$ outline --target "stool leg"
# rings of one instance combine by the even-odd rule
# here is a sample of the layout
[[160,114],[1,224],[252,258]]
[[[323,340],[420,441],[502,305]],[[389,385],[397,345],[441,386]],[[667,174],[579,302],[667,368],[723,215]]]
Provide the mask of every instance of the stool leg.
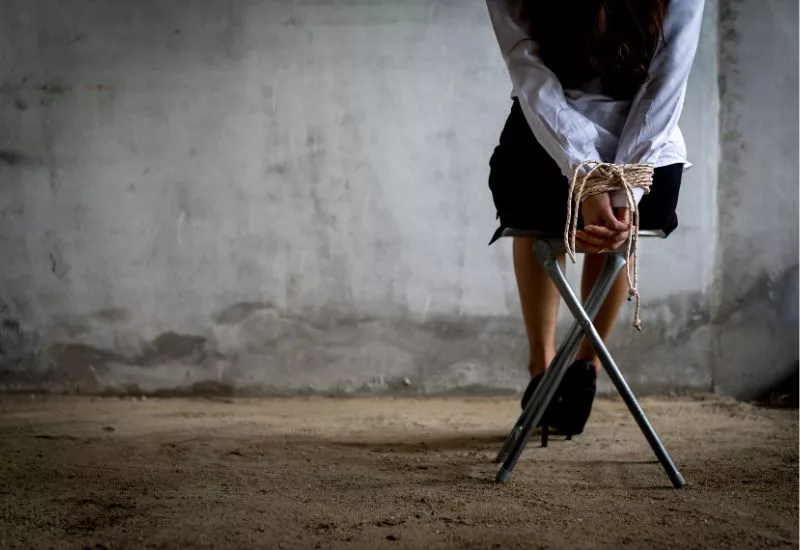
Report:
[[581,306],[579,301],[572,291],[566,279],[560,271],[554,271],[554,281],[573,315],[582,327],[585,335],[591,342],[599,357],[603,366],[620,394],[675,488],[685,487],[686,482],[677,469],[669,454],[644,413],[609,352],[596,330],[590,318]]
[[[545,372],[542,380],[532,396],[526,408],[520,416],[505,441],[495,460],[497,462],[504,462],[508,457],[517,438],[523,436],[523,427],[532,424],[534,430],[552,398],[551,387],[557,388],[564,376],[558,372],[564,370],[580,344],[582,333],[579,323],[575,322],[560,346],[553,360]],[[597,315],[614,282],[625,264],[625,260],[620,256],[610,256],[594,287],[587,300],[586,311],[591,318]],[[537,257],[548,272],[554,269],[561,271],[551,247],[545,242],[541,242],[537,251]],[[540,404],[544,401],[544,409],[539,410]],[[528,438],[524,438],[524,446]]]
[[[507,481],[527,442],[553,398],[571,360],[580,344],[582,333],[580,324],[576,321],[571,328],[527,405],[506,439],[495,461],[502,463],[496,478],[499,483]],[[587,300],[586,311],[590,318],[594,318],[598,312],[625,263],[624,259],[617,255],[610,255],[607,262]],[[559,277],[565,280],[551,245],[545,241],[537,241],[535,245],[536,257],[554,281]]]

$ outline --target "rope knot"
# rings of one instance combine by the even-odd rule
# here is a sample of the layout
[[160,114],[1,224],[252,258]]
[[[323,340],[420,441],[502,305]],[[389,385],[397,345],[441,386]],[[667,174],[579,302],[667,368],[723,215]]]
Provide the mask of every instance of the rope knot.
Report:
[[639,216],[638,206],[633,193],[633,188],[642,188],[648,194],[652,182],[654,166],[650,164],[627,164],[621,165],[591,160],[582,163],[575,169],[570,185],[568,198],[567,219],[564,238],[566,250],[574,264],[576,260],[576,235],[580,208],[580,204],[589,197],[614,191],[625,191],[627,207],[631,212],[631,234],[628,239],[626,253],[627,269],[626,269],[629,287],[629,300],[636,299],[635,316],[633,326],[641,331],[640,307],[641,302],[638,290],[638,250]]

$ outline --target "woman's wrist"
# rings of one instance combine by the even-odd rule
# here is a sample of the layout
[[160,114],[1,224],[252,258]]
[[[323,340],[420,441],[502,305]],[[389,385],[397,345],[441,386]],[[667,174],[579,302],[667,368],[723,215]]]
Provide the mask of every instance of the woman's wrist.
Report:
[[[628,201],[628,194],[623,190],[619,190],[611,193],[611,201],[612,207],[618,208],[622,207],[626,208],[630,208],[631,206]],[[635,205],[638,204],[644,193],[644,189],[635,186],[632,190]]]

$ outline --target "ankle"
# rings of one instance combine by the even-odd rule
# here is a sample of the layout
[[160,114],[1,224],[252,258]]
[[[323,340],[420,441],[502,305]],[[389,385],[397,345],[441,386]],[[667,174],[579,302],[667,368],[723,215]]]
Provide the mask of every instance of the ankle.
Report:
[[545,372],[546,368],[541,367],[537,365],[531,364],[529,364],[528,369],[530,377],[531,378],[533,378]]
[[528,368],[531,378],[543,373],[551,363],[554,356],[554,351],[550,350],[543,350],[535,352],[531,352],[529,365]]
[[582,356],[580,353],[576,358],[577,361],[584,361],[590,364],[594,369],[597,376],[599,377],[602,370],[601,365],[598,358],[594,355],[590,355]]

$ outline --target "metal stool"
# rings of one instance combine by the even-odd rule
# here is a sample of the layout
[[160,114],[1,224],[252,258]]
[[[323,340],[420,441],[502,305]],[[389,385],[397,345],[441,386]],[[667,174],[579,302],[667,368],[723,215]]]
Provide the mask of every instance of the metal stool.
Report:
[[[534,248],[536,257],[554,282],[575,320],[545,374],[503,445],[496,459],[501,465],[496,477],[497,482],[508,481],[519,457],[554,395],[584,336],[590,340],[605,370],[636,421],[675,488],[684,487],[686,483],[651,425],[594,326],[593,320],[599,311],[616,279],[625,265],[624,247],[608,255],[608,260],[586,302],[583,307],[569,285],[556,259],[556,254],[565,252],[563,237],[555,237],[538,232],[507,229],[503,232],[502,237],[522,236],[535,238]],[[664,232],[639,230],[639,237],[665,238]]]

